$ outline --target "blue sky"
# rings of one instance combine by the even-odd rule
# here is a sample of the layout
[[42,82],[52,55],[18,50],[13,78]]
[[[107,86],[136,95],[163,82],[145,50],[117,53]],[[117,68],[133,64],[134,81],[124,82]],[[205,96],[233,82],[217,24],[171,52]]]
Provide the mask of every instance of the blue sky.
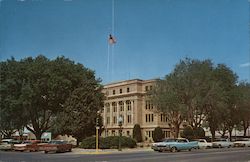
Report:
[[239,76],[239,80],[246,80],[250,83],[250,78],[249,5],[248,0],[114,0],[114,34],[118,42],[110,49],[107,41],[109,33],[112,31],[112,0],[0,0],[0,61],[6,60],[12,56],[18,59],[42,54],[49,58],[53,59],[58,56],[63,55],[75,61],[80,63],[96,72],[96,76],[101,78],[104,83],[137,78],[142,79],[150,79],[162,77],[171,72],[180,59],[187,57],[195,59],[211,59],[215,64],[224,63],[232,69]]

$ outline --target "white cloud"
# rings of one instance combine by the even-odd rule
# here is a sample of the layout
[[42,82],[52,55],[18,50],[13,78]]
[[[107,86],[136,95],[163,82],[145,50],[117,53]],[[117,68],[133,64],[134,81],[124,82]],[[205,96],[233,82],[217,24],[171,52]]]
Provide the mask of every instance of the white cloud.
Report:
[[250,62],[246,62],[248,63],[240,64],[240,67],[250,67]]

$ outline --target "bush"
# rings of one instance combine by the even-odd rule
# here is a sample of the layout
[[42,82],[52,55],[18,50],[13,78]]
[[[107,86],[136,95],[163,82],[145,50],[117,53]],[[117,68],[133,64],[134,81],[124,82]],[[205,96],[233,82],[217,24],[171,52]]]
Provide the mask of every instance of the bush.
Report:
[[153,134],[153,138],[154,142],[160,142],[164,137],[164,135],[162,129],[160,127],[156,127]]
[[189,139],[193,139],[194,133],[193,132],[193,128],[189,125],[184,128],[182,134],[181,132],[181,137]]
[[134,138],[136,142],[142,142],[142,138],[140,125],[139,124],[135,124],[133,130],[133,140]]
[[[104,138],[100,137],[99,140],[99,148],[102,149],[117,149],[119,144],[119,136],[111,136]],[[85,139],[81,142],[80,148],[89,149],[95,149],[96,147],[96,138],[94,137],[90,137]],[[121,138],[121,147],[124,148],[132,148],[136,147],[136,141],[131,138],[123,136]]]
[[198,127],[193,129],[194,138],[205,138],[205,132],[203,128],[202,127]]

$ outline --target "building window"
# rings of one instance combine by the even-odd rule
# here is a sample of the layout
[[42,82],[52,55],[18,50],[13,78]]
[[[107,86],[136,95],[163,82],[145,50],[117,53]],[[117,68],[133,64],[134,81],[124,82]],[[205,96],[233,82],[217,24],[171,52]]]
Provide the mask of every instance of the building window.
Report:
[[132,121],[131,115],[127,115],[127,123],[131,123]]
[[152,88],[154,87],[150,86],[150,90],[154,89]]
[[107,124],[110,124],[110,117],[107,117],[106,120],[107,120]]
[[127,93],[130,92],[129,86],[127,89]]
[[113,95],[115,95],[115,90],[113,90]]
[[115,136],[115,130],[112,130],[112,135]]
[[147,122],[154,122],[154,114],[146,114],[146,119],[145,117],[146,121]]
[[130,131],[127,131],[127,136],[130,136]]
[[122,89],[120,89],[120,94],[122,94]]
[[169,138],[170,136],[170,131],[162,131],[164,132],[164,136],[165,138]]
[[113,118],[113,123],[116,124],[117,124],[117,117],[115,115]]
[[108,114],[110,111],[110,104],[108,102],[106,105],[106,110]]
[[167,122],[167,117],[163,114],[161,114],[161,122]]
[[131,101],[127,100],[129,101],[126,101],[127,109],[129,111],[131,111]]
[[116,102],[114,102],[112,103],[113,111],[113,112],[117,112],[117,106]]
[[148,91],[148,86],[146,86],[145,89],[145,91]]
[[119,101],[119,105],[120,111],[124,111],[124,105],[123,101]]
[[153,109],[153,105],[151,101],[147,100],[145,102],[145,107],[146,111],[148,108],[149,110]]

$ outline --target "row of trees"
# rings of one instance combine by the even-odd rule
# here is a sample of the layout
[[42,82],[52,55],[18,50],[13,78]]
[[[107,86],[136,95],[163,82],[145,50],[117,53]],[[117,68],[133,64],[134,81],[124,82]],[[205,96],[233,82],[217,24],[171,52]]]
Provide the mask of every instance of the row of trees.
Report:
[[[96,112],[102,109],[104,96],[101,92],[102,86],[100,83],[100,79],[96,79],[93,71],[64,57],[59,57],[53,60],[49,59],[41,55],[35,58],[29,57],[18,61],[13,58],[9,60],[0,62],[1,75],[0,82],[0,133],[6,137],[8,137],[17,129],[21,130],[25,127],[35,135],[37,139],[41,138],[42,132],[51,131],[54,135],[61,134],[71,134],[79,141],[95,133],[95,127],[96,119],[100,119],[101,125],[101,116]],[[209,60],[200,61],[198,60],[185,59],[180,61],[172,72],[163,79],[157,81],[155,88],[148,94],[159,112],[163,112],[169,118],[169,125],[172,129],[176,137],[178,137],[180,125],[186,122],[195,129],[204,126],[209,127],[214,138],[216,130],[222,130],[222,134],[227,131],[232,135],[232,129],[236,126],[241,127],[245,133],[249,125],[250,107],[250,84],[245,82],[237,83],[237,75],[229,68],[222,64],[216,66]],[[137,141],[142,141],[139,136]],[[134,132],[135,136],[139,133]]]
[[173,71],[163,79],[158,80],[154,89],[149,92],[149,97],[153,102],[158,112],[163,112],[168,118],[170,127],[175,137],[178,137],[181,124],[185,123],[195,129],[201,127],[209,127],[212,135],[213,140],[215,137],[215,131],[220,130],[222,131],[222,135],[229,131],[230,139],[231,137],[233,128],[237,127],[244,129],[244,135],[246,135],[246,131],[249,125],[250,107],[250,84],[245,82],[238,82],[238,77],[230,68],[223,64],[214,65],[211,60],[205,60],[203,61],[186,58],[176,65]]
[[53,60],[50,60],[44,56],[41,55],[35,58],[29,57],[18,61],[13,58],[9,60],[0,62],[1,75],[0,82],[0,133],[6,137],[10,137],[11,134],[18,129],[22,131],[25,126],[30,131],[35,134],[36,138],[40,139],[42,134],[46,131],[52,131],[54,135],[59,134],[71,134],[79,140],[91,135],[95,132],[95,120],[97,117],[97,111],[102,109],[103,103],[103,95],[101,92],[102,87],[99,79],[96,79],[93,71],[64,57],[59,57]]

